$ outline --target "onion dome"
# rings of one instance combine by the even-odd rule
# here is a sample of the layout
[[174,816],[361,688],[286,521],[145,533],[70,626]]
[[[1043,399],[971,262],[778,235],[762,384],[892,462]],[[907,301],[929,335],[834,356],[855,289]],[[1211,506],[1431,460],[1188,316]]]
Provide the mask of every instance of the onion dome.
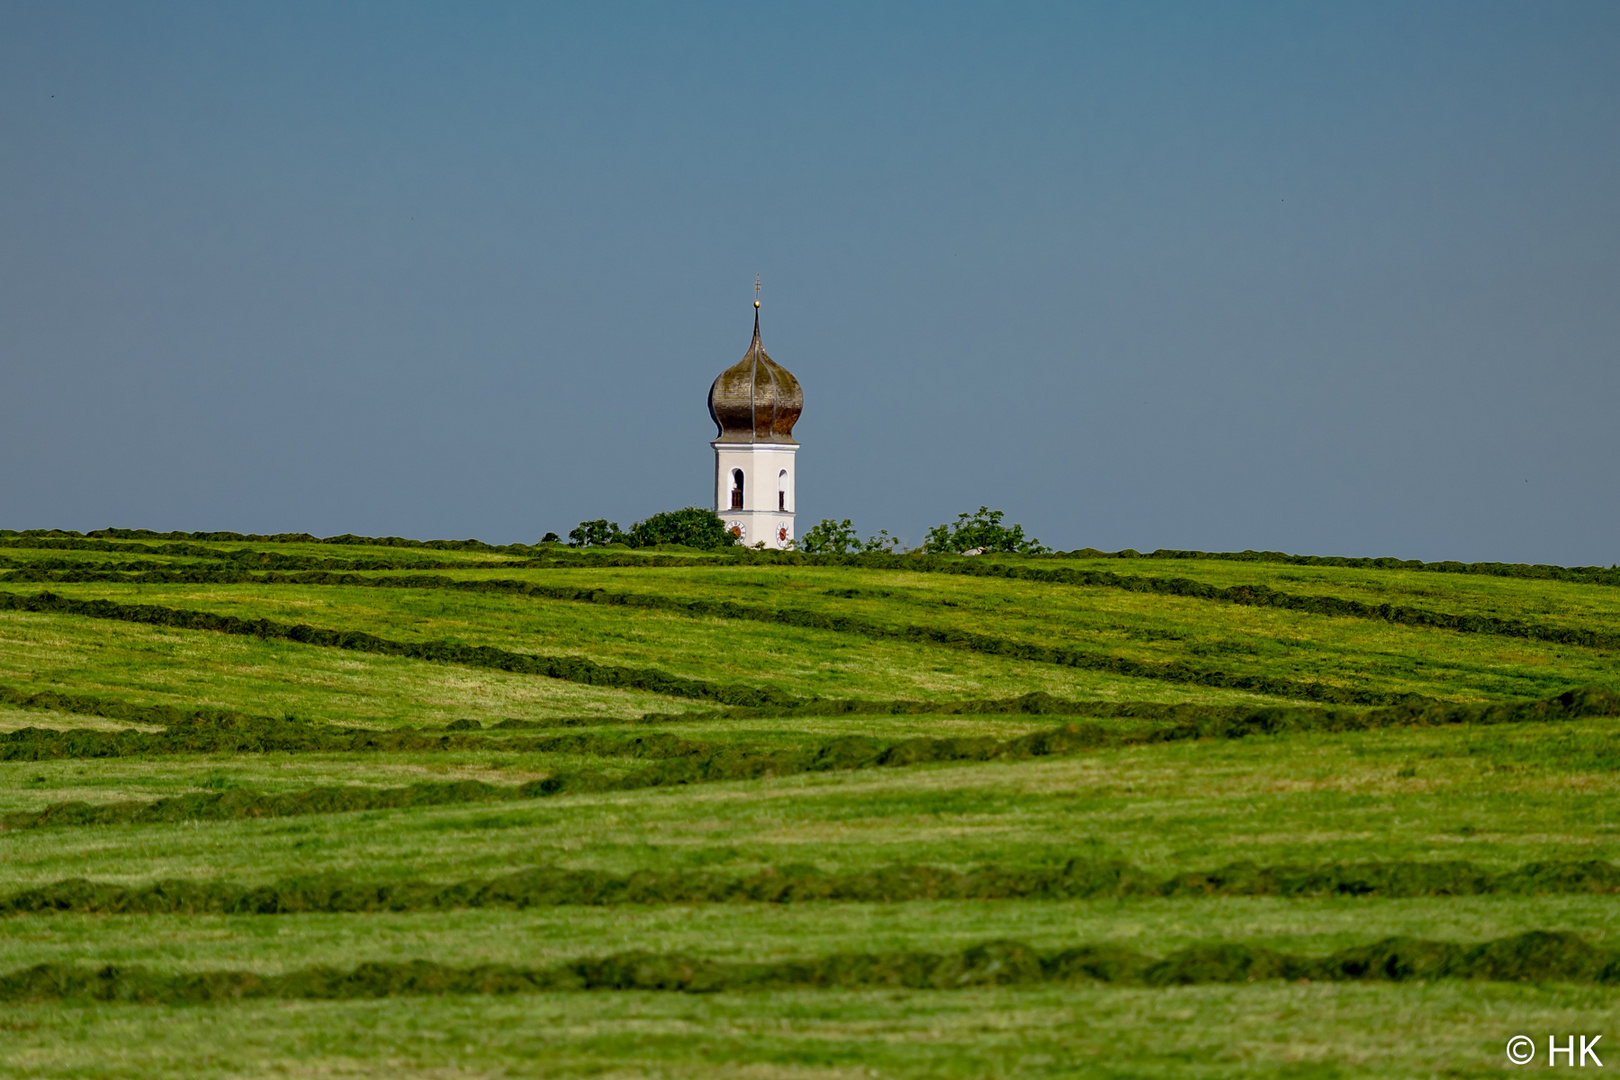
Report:
[[742,360],[719,375],[711,386],[708,398],[709,413],[718,427],[717,441],[727,443],[768,443],[798,445],[792,437],[792,429],[802,410],[802,391],[795,377],[766,354],[761,345],[758,305],[756,300],[754,333],[751,345]]

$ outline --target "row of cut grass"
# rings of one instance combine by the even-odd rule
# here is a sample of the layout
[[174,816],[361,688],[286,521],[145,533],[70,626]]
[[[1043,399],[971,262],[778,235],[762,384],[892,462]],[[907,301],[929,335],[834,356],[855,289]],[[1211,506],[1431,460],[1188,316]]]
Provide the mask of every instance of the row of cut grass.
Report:
[[407,963],[429,957],[458,966],[505,964],[538,967],[636,950],[724,962],[791,961],[843,953],[952,952],[993,940],[1012,940],[1040,950],[1060,950],[1083,942],[1158,955],[1208,944],[1226,944],[1319,956],[1396,936],[1463,944],[1543,931],[1572,935],[1600,950],[1611,950],[1620,930],[1612,898],[1560,896],[1539,899],[1492,897],[1408,900],[1290,900],[1233,897],[1219,900],[914,902],[887,904],[739,905],[728,904],[397,913],[258,915],[59,915],[0,919],[0,970],[8,973],[41,964],[73,964],[91,956],[102,964],[140,966],[171,974],[233,969],[274,975],[321,964],[344,969],[369,962]]
[[1263,710],[1247,715],[1194,715],[1175,722],[1134,728],[1071,723],[1011,739],[923,737],[893,741],[850,735],[821,741],[772,732],[768,741],[751,743],[735,739],[693,740],[665,733],[626,736],[577,733],[536,737],[473,735],[454,726],[444,733],[339,729],[240,715],[196,717],[158,732],[18,731],[0,740],[0,760],[15,761],[217,753],[457,753],[494,747],[515,754],[586,754],[657,762],[630,772],[560,771],[536,784],[502,788],[479,784],[378,790],[328,789],[270,794],[239,791],[151,803],[127,802],[100,806],[72,803],[49,806],[37,814],[10,814],[4,820],[9,828],[288,816],[464,802],[489,802],[584,791],[623,790],[822,772],[964,761],[1017,760],[1090,752],[1109,747],[1216,738],[1250,738],[1278,732],[1375,730],[1384,727],[1560,723],[1620,715],[1620,698],[1604,689],[1568,693],[1553,701],[1482,707],[1395,708],[1368,712]]
[[[740,874],[797,862],[845,873],[882,863],[914,862],[968,870],[975,865],[1050,866],[1072,858],[1123,859],[1159,876],[1246,860],[1264,864],[1466,859],[1493,870],[1555,859],[1620,861],[1620,817],[1615,814],[1620,741],[1611,722],[1285,736],[1104,750],[1081,758],[829,774],[555,798],[512,804],[79,830],[23,830],[3,834],[8,856],[0,887],[14,889],[76,877],[136,884],[166,878],[225,878],[256,883],[305,874],[451,880],[538,864],[615,872],[712,868]],[[105,775],[99,762],[17,763],[0,767],[0,781],[20,810],[127,784],[170,795],[189,777],[194,790],[285,789],[357,768],[343,755],[294,760],[267,754],[254,760],[210,758],[128,763]],[[560,764],[492,750],[432,755],[382,755],[350,778],[377,781],[471,778],[507,784]]]
[[1310,868],[1242,863],[1158,879],[1126,863],[1073,860],[1060,867],[1022,868],[984,866],[965,872],[915,865],[876,865],[857,873],[833,874],[803,864],[768,868],[746,876],[708,872],[642,872],[626,875],[545,867],[449,882],[372,879],[331,875],[290,879],[250,886],[233,881],[168,879],[137,887],[72,878],[0,896],[0,914],[39,917],[62,913],[177,915],[253,915],[441,911],[472,909],[687,904],[967,901],[1239,896],[1396,898],[1495,895],[1542,896],[1620,893],[1620,866],[1600,861],[1534,863],[1496,874],[1465,861],[1363,863]]

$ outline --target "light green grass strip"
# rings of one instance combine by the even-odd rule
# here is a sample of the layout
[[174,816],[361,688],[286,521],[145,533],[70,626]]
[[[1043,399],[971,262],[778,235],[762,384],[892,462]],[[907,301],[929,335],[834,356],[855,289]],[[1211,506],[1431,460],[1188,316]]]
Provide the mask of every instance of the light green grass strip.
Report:
[[[0,592],[0,609],[65,614],[253,636],[526,673],[740,705],[801,703],[774,689],[725,685],[673,676],[657,670],[611,667],[580,658],[521,654],[489,646],[467,646],[445,641],[401,642],[358,631],[344,631],[150,605],[125,605],[103,600],[79,601],[47,592],[27,595]],[[1105,672],[1118,676],[1239,690],[1291,699],[1370,705],[1410,702],[1416,695],[1350,689],[1324,683],[1196,668],[1181,662],[1158,663],[1061,646],[1046,646],[962,630],[919,625],[887,625],[861,617],[703,601],[679,601],[639,594],[594,595],[589,589],[566,599],[668,610],[691,616],[739,619],[933,645],[1020,660]],[[544,588],[523,584],[540,595]],[[411,587],[405,578],[398,587]]]
[[279,638],[300,643],[529,674],[598,686],[643,690],[676,697],[696,698],[741,705],[798,704],[798,699],[773,690],[682,678],[654,669],[640,669],[601,664],[580,657],[525,654],[488,646],[467,646],[445,641],[401,642],[358,631],[344,631],[281,623],[270,620],[243,620],[234,617],[148,605],[123,605],[101,600],[77,601],[45,593],[26,596],[0,592],[0,609],[63,614],[266,638]]

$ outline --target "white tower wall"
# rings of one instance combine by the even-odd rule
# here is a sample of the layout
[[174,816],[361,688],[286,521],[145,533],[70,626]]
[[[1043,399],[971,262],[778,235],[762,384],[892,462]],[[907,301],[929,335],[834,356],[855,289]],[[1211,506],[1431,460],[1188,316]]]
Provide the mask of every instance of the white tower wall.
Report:
[[[715,441],[710,444],[715,451],[715,510],[729,529],[738,531],[742,543],[751,547],[763,542],[766,548],[787,548],[796,536],[794,529],[796,468],[794,459],[797,446],[772,443],[742,443]],[[738,471],[742,477],[741,507],[736,507],[733,495]]]

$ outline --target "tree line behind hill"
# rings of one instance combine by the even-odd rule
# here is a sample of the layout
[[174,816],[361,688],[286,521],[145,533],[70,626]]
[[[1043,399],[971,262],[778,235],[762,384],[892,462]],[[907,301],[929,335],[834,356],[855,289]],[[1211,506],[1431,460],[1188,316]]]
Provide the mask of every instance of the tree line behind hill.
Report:
[[[1003,525],[1004,512],[981,506],[975,514],[961,513],[955,522],[941,524],[929,529],[921,546],[909,549],[884,529],[862,541],[850,520],[823,519],[790,545],[806,554],[897,553],[946,554],[1016,553],[1039,554],[1049,551],[1037,539],[1026,537],[1021,524]],[[742,545],[738,537],[727,529],[723,520],[711,511],[695,506],[658,514],[634,523],[628,531],[603,518],[582,522],[568,534],[568,547],[624,546],[638,548],[672,544],[708,550]],[[547,533],[541,543],[561,541],[555,533]]]

